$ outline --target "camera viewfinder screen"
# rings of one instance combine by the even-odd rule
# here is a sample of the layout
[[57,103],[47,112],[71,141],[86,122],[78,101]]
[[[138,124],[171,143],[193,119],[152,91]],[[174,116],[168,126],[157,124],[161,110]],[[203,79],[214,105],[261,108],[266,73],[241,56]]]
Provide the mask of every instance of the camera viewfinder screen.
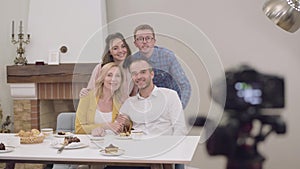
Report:
[[247,104],[253,105],[253,106],[262,104],[263,100],[262,99],[262,93],[261,86],[259,86],[259,84],[252,83],[254,84],[252,84],[244,82],[236,82],[234,86],[236,93],[237,98],[243,102],[244,102]]

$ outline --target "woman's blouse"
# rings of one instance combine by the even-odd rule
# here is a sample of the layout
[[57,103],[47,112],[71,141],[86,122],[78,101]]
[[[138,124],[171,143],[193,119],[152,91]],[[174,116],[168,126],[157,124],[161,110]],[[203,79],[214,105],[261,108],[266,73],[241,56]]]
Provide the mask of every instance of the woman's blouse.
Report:
[[95,118],[95,123],[97,124],[106,123],[110,123],[112,120],[112,112],[101,112],[100,110],[96,109]]

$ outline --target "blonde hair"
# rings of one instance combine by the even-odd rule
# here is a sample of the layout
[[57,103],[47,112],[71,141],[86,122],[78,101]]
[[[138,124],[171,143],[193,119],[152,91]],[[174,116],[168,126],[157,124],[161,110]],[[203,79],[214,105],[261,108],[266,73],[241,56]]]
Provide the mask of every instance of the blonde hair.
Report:
[[115,62],[111,62],[106,64],[100,69],[99,75],[97,79],[96,78],[95,87],[95,94],[97,98],[102,98],[103,96],[103,94],[104,80],[108,72],[111,68],[116,67],[119,69],[121,76],[121,81],[120,85],[118,89],[114,91],[113,95],[113,99],[114,101],[118,101],[118,103],[121,103],[121,99],[123,94],[121,90],[121,86],[123,85],[124,77],[123,73],[119,65],[118,66]]

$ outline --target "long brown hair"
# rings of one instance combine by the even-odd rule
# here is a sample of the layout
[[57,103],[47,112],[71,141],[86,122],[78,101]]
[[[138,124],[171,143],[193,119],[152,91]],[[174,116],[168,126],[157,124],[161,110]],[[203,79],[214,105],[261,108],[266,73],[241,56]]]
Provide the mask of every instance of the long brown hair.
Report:
[[122,95],[121,90],[121,86],[123,85],[124,77],[123,72],[121,70],[120,66],[113,62],[111,62],[106,64],[100,69],[99,75],[97,79],[96,78],[95,87],[95,94],[97,98],[99,98],[103,97],[103,94],[104,80],[108,72],[111,68],[116,67],[119,69],[121,76],[121,82],[119,87],[115,92],[114,90],[113,99],[116,101],[121,102]]
[[[127,50],[127,56],[126,56],[127,58],[130,54],[131,56],[131,51],[128,44],[127,43],[124,38],[122,34],[118,32],[117,33],[111,34],[107,36],[106,41],[105,39],[106,45],[104,51],[103,57],[102,58],[102,62],[101,66],[103,66],[108,63],[113,62],[114,62],[113,57],[110,52],[110,46],[112,41],[116,39],[121,39],[124,44]],[[126,68],[124,64],[123,66],[125,68]]]

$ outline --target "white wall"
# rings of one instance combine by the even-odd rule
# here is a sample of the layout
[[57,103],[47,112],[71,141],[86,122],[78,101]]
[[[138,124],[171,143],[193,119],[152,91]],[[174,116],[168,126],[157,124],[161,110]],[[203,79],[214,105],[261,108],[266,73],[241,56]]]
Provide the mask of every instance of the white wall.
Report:
[[[265,1],[252,1],[238,0],[218,1],[188,0],[190,1],[172,0],[153,0],[149,1],[143,0],[127,0],[126,2],[115,0],[107,0],[108,12],[108,22],[114,22],[130,15],[142,12],[161,12],[177,16],[185,19],[195,25],[205,33],[211,41],[219,53],[222,63],[225,69],[244,63],[250,64],[259,71],[266,73],[282,75],[285,79],[286,89],[286,107],[282,114],[287,123],[288,131],[284,136],[279,136],[275,134],[269,136],[260,148],[263,155],[267,157],[264,168],[269,169],[281,169],[287,166],[292,169],[299,168],[300,164],[298,156],[300,152],[298,145],[300,138],[298,132],[299,126],[297,122],[300,117],[298,99],[299,101],[299,88],[300,83],[298,76],[300,69],[300,50],[299,46],[300,34],[300,30],[293,34],[284,31],[277,27],[265,17],[262,11],[262,6]],[[206,154],[204,145],[201,145],[193,164],[202,169],[220,169],[225,168],[223,159],[216,157],[209,158]],[[206,73],[200,73],[197,80],[202,81],[200,89],[201,97],[207,98],[203,92],[207,92],[209,85]],[[176,53],[181,53],[181,48],[176,48],[176,46],[170,42],[158,39],[159,43],[165,46],[172,47]],[[159,30],[163,27],[168,27],[170,23],[158,21],[154,28]],[[123,29],[125,33],[130,29],[132,34],[134,28],[128,28],[127,23],[118,28],[121,32]],[[207,100],[202,100],[200,111],[207,111]],[[190,66],[194,60],[185,58],[181,58]],[[188,32],[188,29],[183,28],[181,32]],[[145,17],[144,22],[148,22],[148,18]],[[170,30],[177,28],[169,27]],[[200,67],[205,67],[201,64]]]
[[106,6],[105,1],[91,0],[86,1],[78,0],[55,0],[49,1],[31,0],[30,2],[28,20],[28,29],[26,29],[31,35],[32,39],[31,42],[27,47],[27,51],[25,54],[29,63],[35,63],[36,60],[43,60],[46,64],[48,60],[49,51],[59,51],[61,46],[66,46],[69,50],[65,53],[60,53],[60,63],[73,63],[82,62],[89,63],[98,62],[105,44],[103,36],[95,41],[93,48],[89,48],[89,50],[83,50],[85,45],[89,38],[93,36],[101,27],[101,26],[106,24]]
[[[15,23],[15,34],[17,34],[19,30],[19,25],[20,21],[23,21],[23,34],[31,33],[31,42],[27,45],[25,45],[25,56],[27,57],[28,63],[33,63],[37,60],[42,60],[48,63],[48,58],[49,50],[58,50],[62,45],[66,45],[69,51],[65,54],[60,54],[61,58],[60,63],[71,63],[84,62],[88,63],[93,62],[98,62],[102,53],[99,49],[103,48],[103,38],[98,38],[107,36],[100,34],[103,32],[95,33],[106,24],[106,5],[104,0],[100,1],[95,0],[83,1],[63,1],[65,2],[56,1],[51,4],[46,0],[42,1],[28,0],[2,0],[0,3],[1,32],[0,47],[1,60],[0,64],[1,68],[0,75],[0,103],[3,109],[4,115],[13,114],[13,110],[12,99],[10,95],[10,88],[6,81],[6,65],[12,65],[14,60],[17,55],[16,53],[17,45],[11,44],[12,22],[14,19]],[[92,44],[87,47],[84,46],[89,39],[93,34],[97,35],[92,38]],[[53,18],[51,18],[51,13],[53,13]],[[68,2],[72,2],[72,4],[67,4]],[[56,15],[59,12],[61,16]],[[16,40],[17,36],[15,35]]]
[[12,20],[23,20],[23,23],[27,24],[27,20],[29,0],[2,0],[0,3],[0,18],[1,22],[0,31],[0,68],[0,102],[2,106],[4,116],[13,114],[12,100],[10,96],[10,89],[6,81],[6,65],[10,65],[13,64],[14,59],[16,56],[16,47],[11,44],[11,24]]
[[[260,148],[261,151],[267,158],[264,169],[280,169],[288,167],[291,169],[297,169],[300,165],[299,157],[300,151],[299,147],[300,137],[298,133],[299,126],[297,121],[300,117],[298,100],[300,99],[298,93],[300,86],[300,81],[298,77],[298,72],[300,72],[300,50],[299,46],[300,34],[300,30],[293,34],[285,32],[278,28],[265,17],[261,10],[263,1],[252,1],[238,0],[218,1],[188,0],[190,1],[172,0],[129,0],[125,1],[111,0],[107,0],[107,8],[108,22],[113,21],[122,17],[140,12],[162,12],[183,18],[190,22],[203,31],[207,36],[215,47],[221,59],[223,65],[225,69],[242,63],[246,63],[250,64],[260,71],[266,73],[278,74],[285,77],[286,87],[286,106],[282,114],[287,123],[288,129],[288,133],[283,136],[279,136],[274,134],[267,138]],[[6,82],[6,65],[11,65],[15,56],[15,46],[10,43],[11,20],[23,20],[26,25],[27,23],[29,0],[2,0],[0,3],[0,16],[1,20],[0,35],[0,71],[0,98],[3,110],[7,114],[12,113],[12,101],[10,95],[9,88]],[[203,169],[224,169],[224,161],[222,157],[209,157],[206,153],[205,147],[201,144],[193,162],[196,167]],[[206,112],[209,107],[209,102],[207,92],[210,84],[208,81],[208,75],[205,71],[205,65],[200,65],[199,75],[195,81],[202,82],[199,92],[204,99],[200,103],[200,111]],[[170,47],[189,65],[193,65],[187,56],[182,54],[190,51],[180,48],[181,44],[177,40],[174,44],[168,38],[158,37],[158,43],[165,46]],[[121,27],[117,27],[120,32],[127,32],[129,37],[134,28],[125,24]],[[160,23],[162,28],[167,28],[169,23]],[[190,31],[183,28],[182,33]],[[155,29],[161,29],[158,24]]]

